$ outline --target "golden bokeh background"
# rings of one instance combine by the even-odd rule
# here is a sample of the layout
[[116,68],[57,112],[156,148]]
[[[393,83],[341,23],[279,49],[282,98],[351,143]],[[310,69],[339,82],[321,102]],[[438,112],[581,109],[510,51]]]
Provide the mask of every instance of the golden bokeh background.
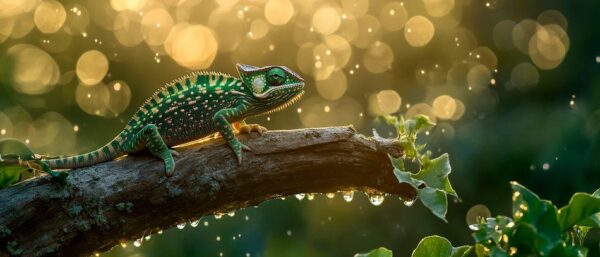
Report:
[[[305,98],[284,112],[251,119],[270,128],[280,129],[353,124],[359,131],[370,134],[373,128],[390,133],[376,118],[381,115],[402,113],[409,117],[419,114],[428,115],[439,125],[427,134],[430,139],[449,144],[462,135],[461,131],[480,128],[486,117],[509,105],[527,104],[528,99],[499,101],[504,96],[528,95],[532,99],[539,99],[561,90],[568,96],[563,107],[570,111],[582,111],[575,90],[543,84],[566,72],[563,63],[573,48],[571,27],[583,25],[571,23],[559,2],[539,3],[504,0],[424,0],[404,1],[358,0],[92,0],[86,1],[26,0],[0,0],[0,138],[15,137],[27,142],[39,153],[70,154],[95,149],[120,131],[129,117],[146,98],[165,83],[193,70],[211,70],[234,74],[236,62],[254,65],[285,65],[299,72],[307,81]],[[599,116],[590,114],[586,127],[587,135],[600,131]],[[268,256],[282,256],[278,249],[256,250]],[[600,57],[588,56],[587,65],[600,64]],[[129,256],[160,256],[142,252],[128,252]],[[302,250],[306,254],[288,256],[322,256],[310,250]],[[578,41],[587,35],[577,35]]]

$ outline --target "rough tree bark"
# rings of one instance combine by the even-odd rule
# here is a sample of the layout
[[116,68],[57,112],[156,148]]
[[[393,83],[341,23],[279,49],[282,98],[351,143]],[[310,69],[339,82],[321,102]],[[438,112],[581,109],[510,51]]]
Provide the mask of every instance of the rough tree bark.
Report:
[[254,151],[244,153],[243,165],[238,165],[230,149],[219,139],[200,142],[179,148],[180,156],[176,158],[176,172],[171,178],[165,177],[163,163],[147,154],[126,157],[122,159],[72,171],[64,185],[51,180],[48,176],[38,177],[0,191],[0,252],[21,252],[21,256],[81,256],[106,251],[123,240],[135,239],[173,226],[181,222],[218,212],[223,213],[236,209],[258,204],[272,198],[307,192],[329,192],[352,190],[393,194],[406,199],[413,199],[417,194],[411,186],[399,183],[393,174],[388,155],[399,156],[403,154],[401,147],[389,140],[368,138],[356,133],[352,126],[267,132],[264,136],[246,135],[239,137]]

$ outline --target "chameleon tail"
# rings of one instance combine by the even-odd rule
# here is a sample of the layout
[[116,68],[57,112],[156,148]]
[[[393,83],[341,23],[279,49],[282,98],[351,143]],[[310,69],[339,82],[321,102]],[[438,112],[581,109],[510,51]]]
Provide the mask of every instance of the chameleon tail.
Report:
[[112,160],[122,155],[123,153],[121,145],[121,136],[119,135],[114,139],[110,142],[104,146],[96,150],[86,153],[78,155],[59,158],[55,158],[42,160],[49,168],[54,169],[70,169],[89,166],[100,163]]

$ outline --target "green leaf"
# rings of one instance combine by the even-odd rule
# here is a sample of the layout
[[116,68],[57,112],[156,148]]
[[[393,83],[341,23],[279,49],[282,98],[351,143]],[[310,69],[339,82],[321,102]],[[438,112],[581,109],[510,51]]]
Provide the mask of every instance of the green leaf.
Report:
[[383,247],[379,247],[379,248],[373,250],[367,253],[358,253],[353,256],[355,257],[391,257],[393,256],[392,251],[389,250]]
[[418,245],[411,255],[413,257],[429,257],[433,256],[438,257],[460,257],[467,256],[473,246],[467,246],[453,247],[449,241],[446,238],[438,236],[430,236],[424,238],[420,241]]
[[451,173],[451,169],[448,154],[444,154],[434,159],[430,159],[431,152],[420,153],[426,145],[416,145],[416,138],[418,133],[431,126],[434,125],[426,115],[417,115],[411,119],[405,120],[402,116],[398,117],[392,116],[385,117],[386,123],[396,126],[398,136],[395,142],[404,148],[404,159],[417,160],[420,165],[418,173],[413,173],[405,169],[404,161],[401,157],[397,159],[390,156],[391,162],[394,168],[394,173],[399,182],[410,184],[417,192],[417,198],[438,217],[445,221],[448,203],[447,196],[449,194],[458,197],[456,192],[451,185],[448,175]]
[[14,155],[19,157],[24,160],[34,160],[35,156],[31,149],[24,143],[16,139],[4,139],[0,141],[0,156],[10,155]]
[[430,187],[442,190],[447,193],[452,195],[457,196],[449,181],[448,176],[451,172],[451,168],[448,154],[444,154],[434,159],[430,160],[422,164],[421,170],[416,174],[412,177],[424,181],[428,187]]
[[519,242],[530,246],[533,252],[537,254],[541,252],[547,256],[556,245],[563,243],[561,229],[558,219],[558,215],[556,207],[550,202],[545,200],[541,200],[538,196],[523,186],[515,182],[511,182],[513,193],[513,214],[516,224],[517,222],[514,238],[511,238],[511,242]]
[[422,189],[418,190],[420,199],[424,206],[431,210],[434,215],[447,222],[445,216],[447,212],[447,196],[445,192],[439,189],[431,188],[427,187]]
[[426,129],[430,128],[436,124],[432,122],[431,121],[428,116],[420,114],[419,114],[406,121],[406,126],[409,131],[416,133],[420,132]]
[[503,234],[511,234],[514,229],[515,223],[511,218],[504,216],[498,216],[495,218],[488,218],[485,223],[481,224],[474,225],[475,231],[472,235],[476,242],[484,245],[490,247],[500,243]]
[[22,173],[27,170],[26,168],[16,165],[0,164],[0,188],[5,188],[20,181]]
[[558,212],[558,218],[563,232],[566,231],[575,225],[581,225],[595,227],[600,227],[600,196],[596,196],[585,193],[575,193],[569,202],[569,204],[561,208]]

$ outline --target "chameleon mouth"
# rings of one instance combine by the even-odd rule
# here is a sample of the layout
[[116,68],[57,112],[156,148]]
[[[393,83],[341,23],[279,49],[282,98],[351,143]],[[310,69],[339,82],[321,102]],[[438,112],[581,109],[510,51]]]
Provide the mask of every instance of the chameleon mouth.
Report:
[[[304,94],[305,92],[303,89],[302,91],[293,97],[292,98],[276,108],[262,114],[270,114],[284,109],[298,101]],[[301,83],[302,85],[303,88],[303,83]]]

